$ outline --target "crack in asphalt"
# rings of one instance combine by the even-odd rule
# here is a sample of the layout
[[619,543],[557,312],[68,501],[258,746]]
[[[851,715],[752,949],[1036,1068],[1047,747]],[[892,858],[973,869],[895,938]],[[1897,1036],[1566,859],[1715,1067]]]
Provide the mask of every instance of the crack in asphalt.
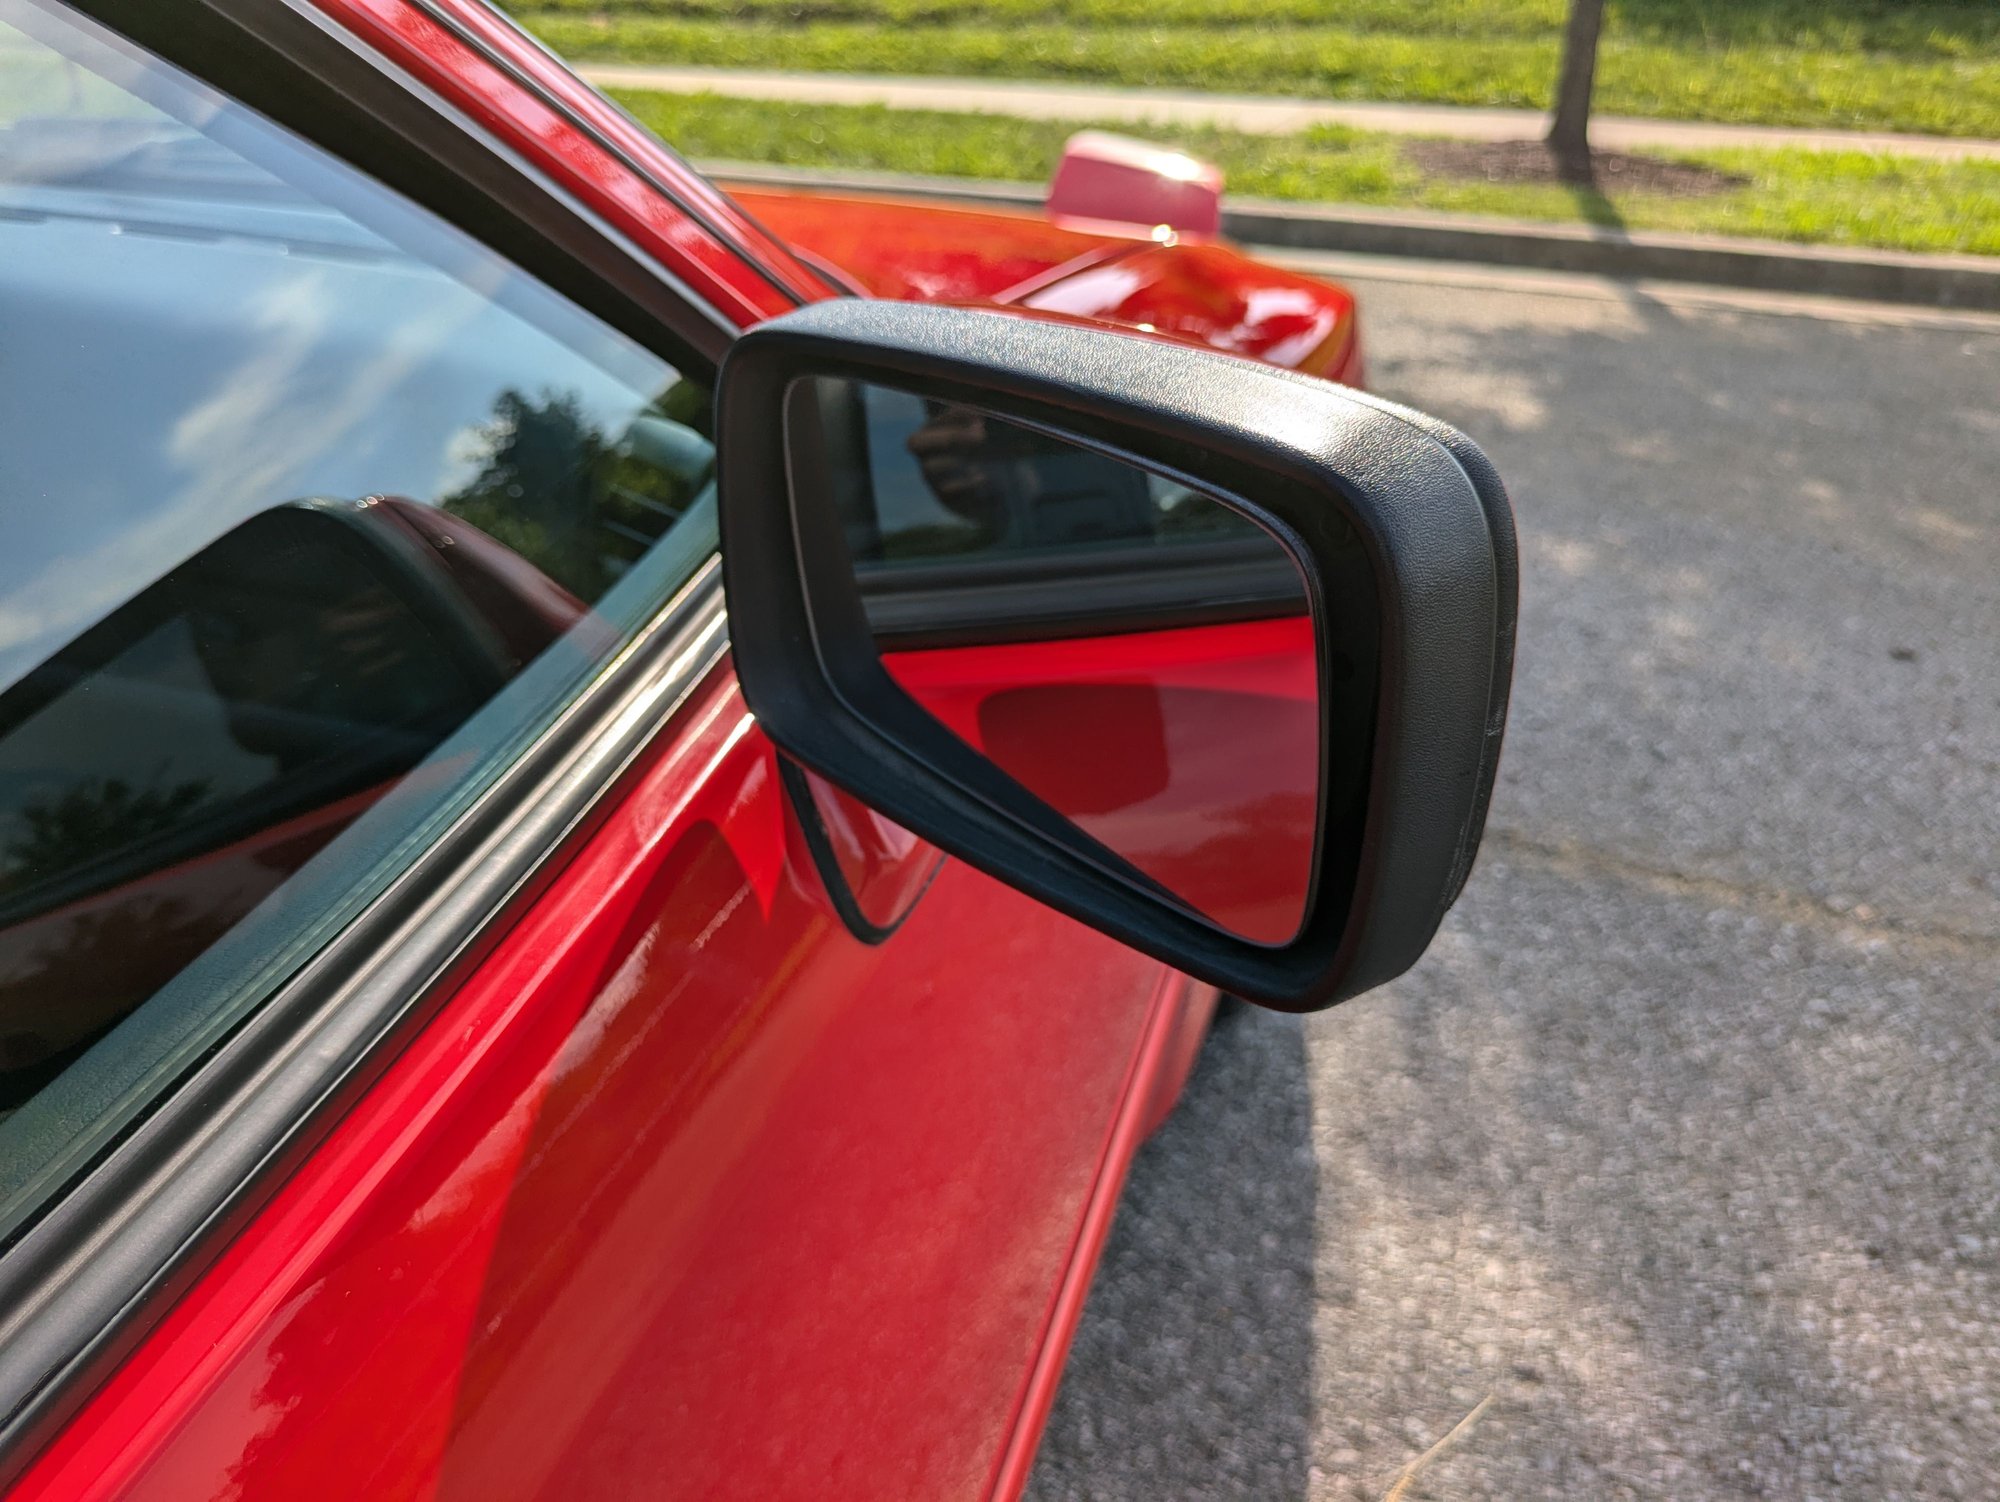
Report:
[[1481,853],[1534,863],[1555,874],[1577,879],[1594,878],[1613,880],[1665,896],[1724,905],[1770,921],[1813,929],[1859,946],[1888,942],[1934,946],[1961,955],[2000,953],[2000,932],[1979,932],[1909,916],[1885,913],[1873,903],[1859,902],[1849,907],[1782,887],[1684,871],[1577,841],[1541,839],[1518,829],[1488,827]]

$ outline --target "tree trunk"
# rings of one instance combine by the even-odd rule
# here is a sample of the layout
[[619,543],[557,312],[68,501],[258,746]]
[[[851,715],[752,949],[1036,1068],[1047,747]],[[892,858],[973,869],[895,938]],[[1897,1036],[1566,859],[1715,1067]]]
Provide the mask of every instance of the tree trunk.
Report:
[[1588,126],[1604,0],[1571,0],[1566,27],[1553,119],[1547,140],[1561,176],[1568,181],[1589,182],[1594,181],[1588,142]]

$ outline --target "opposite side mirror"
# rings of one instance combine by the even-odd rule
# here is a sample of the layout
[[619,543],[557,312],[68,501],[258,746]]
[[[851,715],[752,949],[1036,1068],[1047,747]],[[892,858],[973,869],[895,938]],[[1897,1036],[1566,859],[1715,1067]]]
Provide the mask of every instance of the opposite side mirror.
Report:
[[736,670],[747,702],[780,750],[912,831],[1016,888],[1228,992],[1282,1010],[1317,1010],[1395,977],[1419,957],[1466,879],[1480,839],[1504,727],[1517,601],[1512,515],[1497,475],[1470,441],[1441,423],[1346,389],[1211,352],[1046,319],[923,305],[839,300],[806,307],[746,333],[718,377],[718,438],[723,568]]

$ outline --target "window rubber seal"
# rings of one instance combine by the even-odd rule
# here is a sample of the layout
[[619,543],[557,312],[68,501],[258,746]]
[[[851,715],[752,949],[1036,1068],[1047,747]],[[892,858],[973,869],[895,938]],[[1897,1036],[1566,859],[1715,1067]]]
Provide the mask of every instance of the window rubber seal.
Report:
[[376,1079],[606,815],[630,766],[721,660],[728,646],[718,560],[713,556],[580,700],[574,703],[353,921],[296,972],[0,1256],[0,1488],[9,1484]]

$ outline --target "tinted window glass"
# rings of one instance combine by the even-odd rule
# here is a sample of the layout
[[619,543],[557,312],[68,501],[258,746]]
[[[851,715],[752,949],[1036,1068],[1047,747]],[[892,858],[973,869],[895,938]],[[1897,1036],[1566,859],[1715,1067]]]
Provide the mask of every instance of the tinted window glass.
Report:
[[50,4],[0,0],[0,910],[0,1235],[356,910],[695,568],[714,544],[707,386],[559,299],[476,244],[198,83]]

